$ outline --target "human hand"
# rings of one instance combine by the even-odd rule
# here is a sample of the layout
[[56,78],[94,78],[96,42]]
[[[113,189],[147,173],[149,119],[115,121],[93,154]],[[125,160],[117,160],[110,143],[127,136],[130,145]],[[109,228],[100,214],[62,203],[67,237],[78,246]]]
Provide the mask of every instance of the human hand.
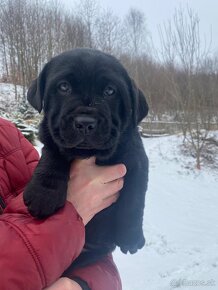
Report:
[[79,284],[72,280],[68,278],[61,278],[59,279],[53,284],[49,287],[44,289],[45,290],[82,290],[82,289]]
[[95,164],[96,157],[93,157],[88,159],[82,160],[75,160],[71,165],[69,183],[68,181],[67,200],[72,203],[83,220],[84,226],[93,218],[95,214],[108,207],[118,199],[119,195],[119,191],[122,189],[124,181],[123,178],[126,173],[126,169],[125,165],[121,164],[109,166],[99,166]]

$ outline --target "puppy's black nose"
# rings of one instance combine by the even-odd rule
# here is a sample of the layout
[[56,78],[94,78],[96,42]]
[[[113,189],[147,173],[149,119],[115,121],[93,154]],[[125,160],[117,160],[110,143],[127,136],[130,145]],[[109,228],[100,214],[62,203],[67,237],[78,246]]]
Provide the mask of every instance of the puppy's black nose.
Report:
[[85,115],[80,115],[74,118],[74,128],[81,133],[85,135],[91,135],[95,130],[97,126],[97,120],[93,117],[92,117]]

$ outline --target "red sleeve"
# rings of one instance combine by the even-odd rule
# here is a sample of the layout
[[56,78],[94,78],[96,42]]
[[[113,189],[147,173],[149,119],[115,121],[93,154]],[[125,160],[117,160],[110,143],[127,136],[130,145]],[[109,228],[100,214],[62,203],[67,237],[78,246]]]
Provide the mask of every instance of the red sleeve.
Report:
[[80,218],[71,204],[67,203],[64,208],[60,210],[54,215],[44,220],[36,220],[29,215],[23,201],[22,194],[10,201],[10,204],[0,218],[0,250],[0,262],[1,290],[6,290],[10,289],[17,290],[25,289],[32,290],[40,290],[54,282],[81,252],[84,242],[84,226]]
[[113,260],[112,255],[109,255],[94,264],[78,269],[74,270],[68,277],[72,279],[77,278],[78,278],[86,282],[91,290],[103,290],[101,289],[108,290],[122,290],[122,286],[120,277],[116,266]]
[[[0,290],[6,290],[10,289],[17,290],[21,290],[25,289],[32,290],[40,290],[54,282],[79,254],[83,248],[85,236],[84,226],[81,219],[74,208],[73,205],[67,202],[65,207],[52,216],[44,220],[38,220],[33,218],[28,212],[23,202],[23,196],[22,193],[16,197],[12,194],[8,201],[9,203],[0,218]],[[15,172],[15,168],[8,171],[10,181],[15,185],[19,184],[20,189],[17,193],[21,192],[22,185],[25,186],[24,175],[25,171],[26,181],[30,178],[38,160],[38,154],[31,144],[18,132],[22,154],[17,151],[19,154],[15,165],[23,168]],[[14,128],[10,128],[10,133],[14,135]]]

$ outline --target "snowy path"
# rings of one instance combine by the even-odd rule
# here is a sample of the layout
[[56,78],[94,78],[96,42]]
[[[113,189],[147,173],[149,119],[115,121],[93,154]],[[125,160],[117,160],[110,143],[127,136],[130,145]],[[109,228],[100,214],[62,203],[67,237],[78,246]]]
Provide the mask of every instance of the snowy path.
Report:
[[214,290],[218,289],[218,177],[210,170],[203,170],[199,173],[184,167],[190,163],[194,166],[193,161],[184,157],[179,154],[178,146],[180,137],[172,136],[174,137],[167,137],[148,139],[144,139],[145,148],[150,160],[150,175],[149,188],[147,194],[145,215],[144,222],[144,230],[147,243],[146,247],[135,255],[123,255],[118,249],[114,255],[118,267],[120,271],[123,284],[123,290],[161,290],[180,289],[191,290],[195,289]]

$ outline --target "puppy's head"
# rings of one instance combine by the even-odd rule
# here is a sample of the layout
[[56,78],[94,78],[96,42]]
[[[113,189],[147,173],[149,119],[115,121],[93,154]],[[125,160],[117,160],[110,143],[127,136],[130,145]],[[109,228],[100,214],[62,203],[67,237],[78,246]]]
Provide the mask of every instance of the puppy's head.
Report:
[[76,49],[55,57],[47,63],[37,79],[30,86],[27,97],[31,105],[40,112],[43,108],[50,135],[57,146],[63,150],[66,148],[74,150],[76,155],[87,157],[93,155],[100,157],[107,158],[115,151],[122,133],[129,128],[134,128],[148,114],[148,107],[144,95],[136,86],[129,76],[124,68],[116,58],[99,51],[88,49]]

